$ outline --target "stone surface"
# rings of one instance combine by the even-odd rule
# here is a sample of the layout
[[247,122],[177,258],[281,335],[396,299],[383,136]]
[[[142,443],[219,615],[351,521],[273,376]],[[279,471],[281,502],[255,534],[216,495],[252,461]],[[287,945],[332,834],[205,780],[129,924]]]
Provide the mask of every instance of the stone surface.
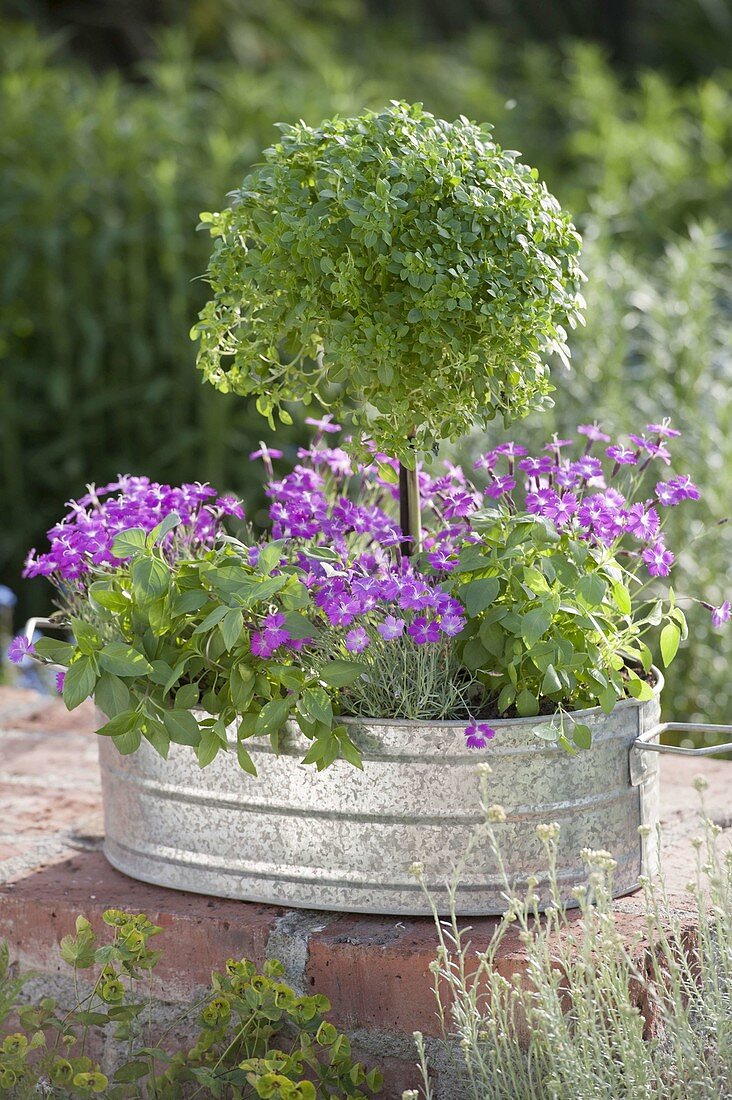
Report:
[[[221,968],[229,956],[248,956],[260,965],[267,957],[281,957],[287,968],[287,979],[296,987],[326,994],[333,1004],[332,1022],[353,1034],[360,1057],[383,1064],[388,1078],[383,1100],[396,1100],[403,1088],[419,1086],[411,1033],[419,1029],[429,1038],[439,1034],[429,966],[436,953],[437,934],[430,918],[393,918],[329,914],[235,902],[155,887],[131,880],[108,866],[100,850],[103,833],[92,707],[68,714],[61,701],[0,687],[0,938],[8,938],[14,960],[52,981],[62,980],[56,945],[81,911],[100,929],[102,912],[109,906],[144,912],[165,929],[159,943],[165,954],[157,972],[156,993],[167,1002],[187,1003],[207,984],[211,970]],[[662,756],[662,816],[664,828],[664,864],[671,906],[683,914],[690,906],[684,889],[693,867],[691,840],[698,831],[698,796],[690,782],[699,773],[710,782],[705,799],[707,814],[723,828],[722,843],[732,845],[732,763],[707,759],[691,762]],[[617,901],[618,922],[629,940],[643,930],[641,898],[634,896]],[[506,975],[522,969],[523,957],[519,940],[509,936],[502,946],[498,964]],[[469,920],[474,948],[485,947],[496,924],[493,918]],[[439,1100],[450,1098],[449,1068],[442,1066],[434,1043]]]

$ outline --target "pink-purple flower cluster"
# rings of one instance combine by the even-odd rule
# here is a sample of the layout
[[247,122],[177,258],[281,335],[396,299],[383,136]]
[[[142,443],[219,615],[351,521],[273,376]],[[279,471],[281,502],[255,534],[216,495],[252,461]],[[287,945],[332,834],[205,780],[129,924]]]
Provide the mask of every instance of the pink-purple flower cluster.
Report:
[[68,504],[70,510],[63,520],[48,531],[50,550],[38,556],[33,549],[27,557],[23,575],[27,577],[45,575],[63,582],[78,582],[93,566],[121,564],[112,553],[112,544],[117,534],[139,526],[149,533],[170,513],[178,513],[182,527],[168,536],[168,544],[182,554],[198,548],[211,546],[222,529],[222,516],[244,517],[241,503],[232,496],[220,496],[210,485],[195,483],[177,487],[151,482],[149,478],[126,475],[101,488],[90,488],[87,494]]
[[453,637],[461,632],[465,624],[464,610],[460,601],[444,592],[435,581],[406,566],[385,570],[379,573],[364,573],[360,563],[335,575],[314,580],[311,589],[314,601],[329,628],[345,628],[344,645],[351,652],[363,652],[377,635],[387,642],[406,636],[419,646],[438,642],[444,637]]
[[[578,537],[615,550],[623,539],[625,552],[639,559],[652,577],[667,577],[676,559],[663,538],[661,511],[691,499],[699,499],[699,490],[689,477],[684,475],[658,480],[652,497],[633,500],[641,475],[654,460],[669,464],[671,456],[664,442],[680,434],[666,422],[646,425],[649,435],[629,434],[629,444],[613,443],[598,424],[580,425],[577,432],[584,437],[583,454],[573,458],[571,452],[572,440],[553,438],[539,456],[529,456],[523,446],[504,443],[479,458],[475,464],[477,470],[486,471],[490,480],[484,492],[488,499],[504,499],[513,512],[519,507],[512,495],[517,486],[517,469],[524,475],[524,507],[528,512],[551,520],[557,529],[570,531]],[[624,492],[611,483],[626,466],[637,470],[636,483],[624,484]],[[601,455],[590,453],[597,444],[603,446]]]
[[[341,555],[346,555],[355,536],[366,542],[374,541],[383,547],[397,546],[400,536],[395,520],[376,502],[357,503],[344,492],[333,493],[333,487],[326,484],[326,477],[318,470],[298,464],[292,472],[281,479],[270,481],[265,490],[272,502],[269,509],[274,539],[298,539],[329,545]],[[339,478],[346,479],[351,476],[350,468],[343,465],[340,458],[332,459],[333,449],[311,453],[314,465],[327,468]]]

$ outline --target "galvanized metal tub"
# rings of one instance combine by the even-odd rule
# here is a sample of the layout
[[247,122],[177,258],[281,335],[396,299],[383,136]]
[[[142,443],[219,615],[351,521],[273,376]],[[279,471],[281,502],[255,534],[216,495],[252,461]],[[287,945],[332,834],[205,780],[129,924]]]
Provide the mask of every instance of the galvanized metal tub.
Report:
[[[346,719],[351,736],[363,753],[363,772],[340,760],[321,773],[299,763],[309,742],[292,726],[277,757],[266,739],[247,742],[259,773],[255,778],[240,771],[233,753],[223,753],[201,771],[191,748],[173,745],[166,762],[145,742],[135,754],[121,757],[110,738],[99,738],[106,825],[105,854],[114,867],[137,879],[170,887],[236,899],[327,910],[410,915],[428,914],[428,904],[410,868],[418,860],[440,911],[448,911],[447,885],[481,817],[477,763],[491,763],[490,800],[505,807],[507,821],[496,826],[507,871],[519,891],[531,874],[540,877],[539,894],[547,901],[544,852],[535,831],[538,823],[560,823],[558,874],[565,901],[572,903],[571,889],[586,879],[580,853],[584,847],[608,849],[616,859],[615,890],[619,896],[635,889],[639,876],[655,870],[655,825],[658,819],[658,754],[633,754],[636,739],[652,740],[659,721],[658,689],[651,702],[622,701],[609,717],[596,708],[576,715],[593,729],[593,748],[574,757],[530,734],[537,718],[495,721],[496,737],[484,751],[465,747],[464,722],[427,723]],[[457,901],[462,915],[495,914],[504,910],[504,884],[487,845],[479,844],[463,867]],[[653,827],[649,837],[638,835],[642,823]]]

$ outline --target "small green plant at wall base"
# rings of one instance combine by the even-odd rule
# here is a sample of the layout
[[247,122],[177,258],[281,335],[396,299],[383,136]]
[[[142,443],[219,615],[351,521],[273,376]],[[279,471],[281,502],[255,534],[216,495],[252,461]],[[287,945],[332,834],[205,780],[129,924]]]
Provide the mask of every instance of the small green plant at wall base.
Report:
[[275,409],[288,424],[284,403],[316,401],[351,423],[382,450],[413,467],[415,450],[429,448],[437,440],[454,440],[500,413],[508,422],[546,404],[550,388],[547,355],[568,361],[567,329],[581,318],[580,237],[534,170],[492,142],[491,129],[461,118],[452,124],[436,118],[417,105],[395,103],[386,110],[322,122],[321,126],[281,126],[281,139],[264,153],[262,165],[246,178],[227,211],[201,216],[217,242],[207,274],[213,293],[192,333],[200,340],[198,363],[206,378],[221,390],[257,396],[257,408],[271,420]]
[[[61,959],[72,968],[78,1001],[71,1009],[61,1009],[52,998],[43,998],[36,1007],[21,1005],[22,979],[10,978],[7,945],[0,947],[0,1029],[12,1014],[19,1020],[20,1029],[0,1037],[0,1094],[21,1100],[33,1097],[83,1098],[101,1094],[107,1100],[138,1100],[142,1096],[171,1100],[185,1097],[210,1097],[225,1100],[362,1100],[381,1090],[381,1072],[367,1069],[352,1059],[348,1039],[323,1017],[331,1006],[322,995],[299,996],[282,981],[283,967],[277,961],[266,962],[260,974],[249,960],[228,960],[223,973],[213,973],[210,988],[198,1002],[183,1010],[174,1026],[195,1030],[196,1036],[187,1050],[172,1049],[167,1037],[172,1028],[155,1027],[147,979],[161,956],[149,946],[150,939],[163,931],[144,916],[108,909],[102,919],[115,932],[111,943],[100,945],[88,919],[77,917],[75,936],[64,936],[60,946]],[[129,1053],[108,1073],[85,1052],[96,1032],[113,1027],[115,1040]]]

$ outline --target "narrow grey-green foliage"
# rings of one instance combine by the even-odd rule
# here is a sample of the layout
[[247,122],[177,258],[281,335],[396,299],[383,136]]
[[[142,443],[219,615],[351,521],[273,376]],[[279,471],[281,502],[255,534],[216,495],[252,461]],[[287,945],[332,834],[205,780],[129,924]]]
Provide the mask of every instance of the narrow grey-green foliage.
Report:
[[263,164],[246,178],[223,213],[201,215],[217,242],[207,273],[213,292],[194,331],[201,341],[198,362],[206,378],[221,390],[256,396],[259,412],[268,417],[285,402],[315,400],[350,420],[382,450],[413,462],[410,434],[421,449],[440,439],[455,439],[501,412],[506,422],[545,406],[550,387],[547,356],[555,352],[568,363],[567,330],[581,319],[580,239],[569,218],[531,168],[493,142],[490,127],[475,125],[463,117],[452,124],[436,118],[417,105],[395,103],[386,110],[323,122],[319,127],[282,125],[282,139],[263,153]]
[[[718,850],[719,827],[705,819],[695,844],[698,854],[695,878],[689,886],[691,906],[683,915],[669,903],[664,882],[644,882],[645,925],[632,942],[616,923],[612,891],[614,860],[604,851],[585,851],[589,881],[575,891],[580,913],[570,918],[561,902],[556,870],[557,826],[538,826],[545,850],[553,903],[539,921],[536,894],[517,897],[505,879],[509,908],[486,951],[476,955],[470,945],[470,933],[455,916],[438,924],[440,947],[433,969],[439,1013],[446,1041],[457,1045],[465,1097],[474,1100],[679,1100],[715,1100],[732,1095],[732,852]],[[508,931],[520,936],[526,958],[526,978],[508,981],[495,961]],[[501,864],[501,840],[487,808],[489,787],[482,781],[487,822],[472,844],[488,844]],[[693,938],[688,935],[691,917],[696,928]]]
[[[357,658],[364,669],[363,673],[343,688],[339,700],[340,712],[351,716],[417,720],[468,720],[475,706],[483,700],[484,691],[458,658],[456,648],[451,639],[428,645],[417,644],[408,634],[386,642],[376,631],[372,629],[370,646]],[[348,658],[349,654],[339,646],[332,645],[325,655],[335,659]]]

